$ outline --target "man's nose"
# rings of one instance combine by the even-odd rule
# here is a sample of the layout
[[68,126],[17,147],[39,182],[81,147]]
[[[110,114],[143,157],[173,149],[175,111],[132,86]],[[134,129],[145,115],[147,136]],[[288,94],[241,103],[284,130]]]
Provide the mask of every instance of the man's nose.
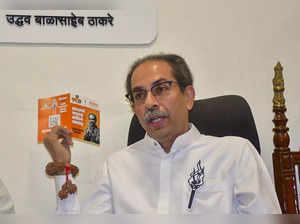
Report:
[[145,107],[148,108],[152,108],[153,106],[157,106],[158,104],[158,102],[156,98],[152,93],[151,91],[148,91],[145,101]]

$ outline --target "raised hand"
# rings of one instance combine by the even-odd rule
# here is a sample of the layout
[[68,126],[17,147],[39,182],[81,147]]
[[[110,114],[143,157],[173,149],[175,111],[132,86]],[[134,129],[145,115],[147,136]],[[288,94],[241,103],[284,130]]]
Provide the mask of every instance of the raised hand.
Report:
[[70,148],[73,144],[72,137],[72,132],[66,128],[60,126],[56,126],[58,127],[53,128],[50,133],[45,136],[43,142],[46,148],[50,154],[54,162],[64,162],[66,165],[71,163],[71,153]]

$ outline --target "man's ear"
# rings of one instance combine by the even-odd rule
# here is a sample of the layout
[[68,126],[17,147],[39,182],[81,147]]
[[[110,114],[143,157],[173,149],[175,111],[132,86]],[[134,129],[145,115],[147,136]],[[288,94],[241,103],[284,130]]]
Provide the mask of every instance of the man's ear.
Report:
[[134,104],[130,104],[131,110],[135,115],[135,109]]
[[195,95],[195,91],[192,85],[187,85],[189,86],[186,86],[184,90],[184,94],[186,101],[186,106],[188,110],[191,110],[193,108]]

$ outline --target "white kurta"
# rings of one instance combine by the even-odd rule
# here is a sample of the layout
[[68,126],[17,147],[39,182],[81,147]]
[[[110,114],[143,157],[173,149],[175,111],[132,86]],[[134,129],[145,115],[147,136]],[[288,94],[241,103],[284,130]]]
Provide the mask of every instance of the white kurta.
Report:
[[10,196],[8,191],[3,183],[0,178],[0,214],[13,213],[15,212],[14,205],[14,204]]
[[[165,153],[158,142],[147,135],[144,139],[113,155],[104,163],[103,175],[99,180],[96,191],[87,201],[85,208],[92,213],[101,213],[106,212],[115,214],[130,213],[159,214],[176,214],[241,213],[281,213],[280,208],[272,182],[264,163],[254,147],[249,141],[238,137],[215,137],[202,135],[192,124],[190,130],[176,139],[172,146],[170,153]],[[75,195],[65,200],[58,200],[57,213],[79,213],[79,203]],[[188,206],[191,196],[192,189],[189,182],[196,187],[190,209]],[[56,177],[57,187],[63,184],[64,177]]]

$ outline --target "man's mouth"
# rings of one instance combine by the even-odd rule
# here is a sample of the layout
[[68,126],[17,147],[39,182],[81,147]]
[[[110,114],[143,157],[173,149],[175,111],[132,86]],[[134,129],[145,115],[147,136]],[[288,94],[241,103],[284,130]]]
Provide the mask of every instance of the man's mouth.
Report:
[[148,123],[156,123],[164,119],[166,117],[158,117],[156,118],[150,119]]
[[157,128],[161,128],[164,127],[165,121],[167,117],[168,116],[159,116],[161,117],[157,117],[149,119],[150,120],[146,123],[150,126],[149,127],[157,129]]
[[147,111],[144,117],[145,124],[146,122],[150,127],[155,128],[159,128],[163,126],[164,124],[164,122],[169,115],[168,111],[152,110],[154,111]]

